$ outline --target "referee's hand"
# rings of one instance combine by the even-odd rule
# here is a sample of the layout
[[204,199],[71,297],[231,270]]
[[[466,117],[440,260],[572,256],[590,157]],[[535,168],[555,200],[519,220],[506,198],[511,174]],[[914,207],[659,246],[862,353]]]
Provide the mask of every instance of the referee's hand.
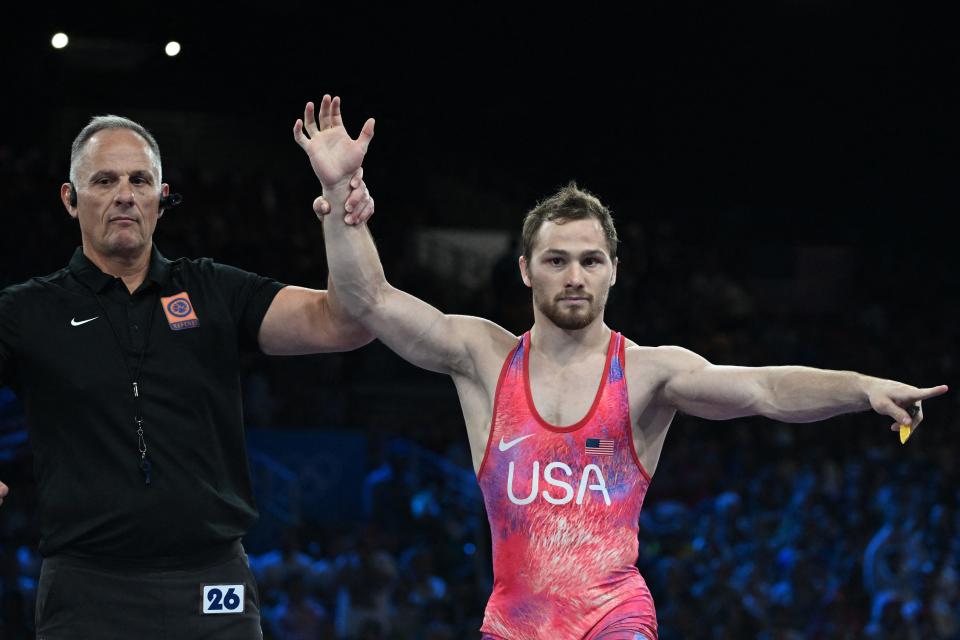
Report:
[[9,488],[2,482],[0,482],[0,505],[2,505],[4,497],[6,497],[9,492]]

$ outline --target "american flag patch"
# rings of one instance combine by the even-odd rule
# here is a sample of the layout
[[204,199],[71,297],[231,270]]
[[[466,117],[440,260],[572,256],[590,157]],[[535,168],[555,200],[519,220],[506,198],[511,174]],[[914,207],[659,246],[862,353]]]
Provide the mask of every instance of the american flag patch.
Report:
[[613,448],[614,440],[604,439],[587,438],[585,444],[585,453],[595,455],[613,455]]

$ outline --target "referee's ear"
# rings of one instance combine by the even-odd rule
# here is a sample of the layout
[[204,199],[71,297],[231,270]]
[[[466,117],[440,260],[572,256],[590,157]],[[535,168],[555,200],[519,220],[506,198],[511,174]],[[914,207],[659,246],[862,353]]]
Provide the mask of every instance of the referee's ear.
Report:
[[78,211],[76,204],[76,197],[73,185],[70,182],[66,182],[61,185],[60,196],[63,204],[68,213],[72,218],[77,219]]
[[[160,198],[162,199],[168,196],[170,192],[169,183],[162,183],[160,191]],[[161,204],[158,209],[158,219],[162,217],[165,210]]]

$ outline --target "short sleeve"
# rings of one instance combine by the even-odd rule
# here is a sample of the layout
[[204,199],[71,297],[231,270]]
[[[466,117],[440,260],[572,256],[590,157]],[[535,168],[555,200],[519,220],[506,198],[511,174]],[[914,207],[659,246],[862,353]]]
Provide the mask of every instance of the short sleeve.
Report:
[[265,277],[233,267],[217,263],[212,263],[215,277],[219,291],[225,296],[238,333],[240,346],[243,350],[259,350],[258,336],[263,319],[277,294],[285,285],[271,278]]

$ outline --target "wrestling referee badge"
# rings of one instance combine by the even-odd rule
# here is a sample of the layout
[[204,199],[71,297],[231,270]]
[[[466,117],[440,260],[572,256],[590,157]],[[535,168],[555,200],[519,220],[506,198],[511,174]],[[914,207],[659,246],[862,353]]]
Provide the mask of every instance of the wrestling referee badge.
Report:
[[199,320],[191,302],[188,293],[184,291],[169,297],[161,297],[161,303],[170,327],[172,330],[176,331],[198,327],[199,325]]

